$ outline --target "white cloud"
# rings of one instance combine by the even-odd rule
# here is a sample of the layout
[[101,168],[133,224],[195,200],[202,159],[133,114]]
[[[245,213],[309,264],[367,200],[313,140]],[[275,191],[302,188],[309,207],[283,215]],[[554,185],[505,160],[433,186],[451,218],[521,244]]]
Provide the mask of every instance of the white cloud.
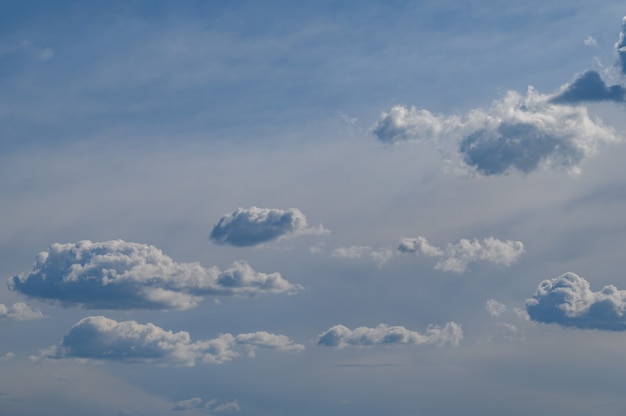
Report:
[[469,264],[478,261],[485,261],[507,267],[515,263],[524,252],[524,244],[520,241],[512,241],[510,240],[502,241],[492,237],[486,238],[481,242],[476,239],[471,240],[467,239],[461,239],[458,243],[454,244],[448,243],[444,249],[437,247],[431,245],[425,237],[420,236],[416,238],[402,238],[398,248],[401,252],[422,254],[431,257],[436,257],[440,258],[436,264],[435,269],[460,273],[464,272]]
[[241,409],[240,405],[239,405],[237,400],[234,401],[225,403],[215,406],[212,410],[213,412],[218,413],[231,413],[240,411]]
[[210,239],[219,244],[238,246],[252,246],[276,240],[290,235],[313,234],[325,234],[329,232],[321,226],[309,227],[306,216],[297,208],[292,208],[285,210],[279,209],[259,208],[254,206],[249,208],[239,208],[233,212],[222,216],[214,226],[210,235]]
[[203,402],[202,398],[196,397],[180,401],[175,404],[172,408],[173,411],[181,411],[199,408],[203,407],[202,406]]
[[372,328],[366,327],[359,327],[353,330],[341,325],[336,325],[319,335],[318,340],[318,345],[334,347],[359,346],[390,345],[442,345],[448,343],[457,346],[463,337],[463,332],[460,325],[454,322],[449,322],[442,327],[430,325],[424,334],[415,331],[411,331],[402,326],[389,326],[385,324],[380,324],[376,327]]
[[376,249],[369,246],[350,246],[348,247],[339,247],[332,252],[332,257],[351,259],[367,259],[381,266],[391,259],[393,255],[393,250],[387,247]]
[[188,309],[196,306],[205,295],[238,296],[251,296],[263,294],[296,293],[301,287],[288,282],[278,273],[262,273],[254,271],[246,262],[237,262],[222,272],[216,267],[205,268],[198,263],[177,263],[154,246],[117,240],[102,242],[83,241],[73,244],[52,244],[48,251],[40,253],[32,271],[29,275],[15,276],[10,280],[10,288],[31,297],[60,301],[64,305],[81,305],[89,309]]
[[626,16],[623,17],[622,24],[622,28],[617,41],[615,45],[615,49],[618,59],[618,63],[622,74],[626,74]]
[[497,318],[507,310],[507,306],[493,299],[488,299],[486,303],[485,307],[487,311],[492,317]]
[[600,120],[591,118],[584,106],[558,105],[551,101],[551,96],[538,93],[530,87],[525,97],[514,91],[509,91],[503,99],[494,102],[490,108],[473,110],[463,116],[437,116],[425,110],[396,106],[388,113],[384,113],[372,130],[379,140],[385,143],[393,143],[405,141],[447,141],[457,146],[456,155],[450,156],[465,171],[485,175],[500,175],[517,171],[525,174],[542,169],[565,168],[571,174],[578,174],[583,161],[594,154],[599,144],[617,142],[621,140],[614,130],[604,125]]
[[583,41],[586,46],[597,46],[598,44],[596,39],[590,35],[588,35]]
[[41,319],[47,317],[39,310],[33,309],[26,304],[27,303],[19,302],[7,307],[6,305],[0,304],[0,318],[6,317],[11,319],[23,321],[24,320],[32,320]]
[[618,331],[626,330],[626,318],[624,314],[626,307],[626,290],[619,290],[613,285],[608,285],[597,292],[592,291],[588,281],[574,273],[569,272],[555,278],[542,281],[539,285],[533,297],[526,301],[526,311],[531,320],[544,323],[554,323],[562,326],[589,329],[598,329]]
[[6,362],[14,358],[15,357],[15,353],[11,352],[8,352],[1,356],[0,357],[0,362]]
[[257,348],[274,349],[288,351],[300,351],[304,349],[303,345],[297,344],[284,335],[278,335],[265,332],[246,333],[237,335],[223,334],[214,339],[192,342],[187,331],[174,332],[165,330],[151,323],[141,324],[135,321],[118,322],[103,316],[90,316],[81,320],[72,327],[61,343],[41,351],[35,359],[64,359],[69,358],[104,361],[156,363],[156,364],[182,366],[194,366],[197,361],[209,364],[221,364],[240,356],[240,350],[246,350],[251,357]]

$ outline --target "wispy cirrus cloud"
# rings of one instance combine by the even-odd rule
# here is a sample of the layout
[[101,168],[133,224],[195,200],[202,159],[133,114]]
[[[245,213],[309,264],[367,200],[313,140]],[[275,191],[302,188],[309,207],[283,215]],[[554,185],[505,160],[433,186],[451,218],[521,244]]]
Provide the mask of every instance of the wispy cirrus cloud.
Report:
[[253,206],[249,208],[239,208],[232,212],[221,217],[211,230],[210,239],[218,244],[242,247],[258,245],[289,236],[308,234],[325,234],[329,233],[323,226],[309,227],[306,216],[297,208],[290,208],[286,210],[273,208],[261,208]]
[[336,325],[321,333],[318,337],[318,345],[333,347],[362,346],[393,345],[440,345],[449,344],[457,346],[463,338],[463,332],[461,326],[454,322],[449,322],[442,327],[431,325],[427,329],[423,334],[416,331],[412,331],[402,326],[389,326],[384,323],[372,328],[368,327],[359,327],[352,330],[342,325]]
[[14,276],[9,283],[12,290],[34,298],[57,301],[66,306],[80,305],[88,309],[187,309],[195,307],[206,296],[253,296],[263,294],[296,293],[301,287],[287,281],[278,273],[267,274],[255,271],[244,261],[237,262],[222,272],[216,267],[204,267],[198,263],[178,263],[154,246],[117,240],[95,243],[87,240],[76,243],[52,244],[48,250],[40,253],[32,270],[28,275]]
[[430,257],[435,257],[439,259],[435,265],[435,269],[445,271],[461,273],[464,272],[469,264],[479,261],[484,261],[507,267],[517,262],[525,250],[522,242],[509,240],[504,241],[491,237],[485,238],[482,242],[476,239],[462,239],[457,243],[448,243],[445,248],[442,248],[431,245],[425,237],[419,236],[416,238],[403,238],[398,246],[398,250],[405,253],[412,253],[421,254]]
[[538,322],[583,329],[595,329],[617,331],[626,331],[626,290],[621,290],[613,285],[608,285],[596,292],[592,291],[588,281],[575,273],[569,272],[555,278],[545,280],[540,283],[534,295],[526,301],[526,311],[531,320]]
[[60,343],[41,351],[34,359],[79,359],[101,361],[113,361],[127,363],[151,363],[178,366],[193,366],[198,362],[206,364],[219,364],[233,360],[244,352],[253,357],[257,349],[272,349],[295,352],[303,350],[304,346],[294,342],[286,336],[260,331],[235,335],[224,333],[213,339],[192,342],[189,333],[185,331],[175,332],[165,330],[151,323],[143,324],[131,320],[120,322],[101,316],[89,316],[76,323]]
[[218,404],[216,400],[209,400],[205,402],[201,397],[195,397],[177,402],[172,408],[173,411],[185,411],[194,409],[204,411],[208,413],[231,413],[240,411],[241,408],[237,400],[229,402]]
[[375,263],[379,266],[383,265],[393,257],[393,251],[391,247],[375,248],[368,246],[348,246],[344,247],[339,247],[332,252],[332,256],[337,258],[354,259],[352,260],[366,259]]

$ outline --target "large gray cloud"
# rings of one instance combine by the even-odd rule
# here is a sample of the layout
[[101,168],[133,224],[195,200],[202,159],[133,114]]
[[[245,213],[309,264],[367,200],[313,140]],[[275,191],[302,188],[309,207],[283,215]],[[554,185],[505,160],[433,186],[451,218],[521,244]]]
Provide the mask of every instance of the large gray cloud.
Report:
[[19,302],[9,306],[0,303],[0,318],[8,318],[21,321],[26,320],[32,320],[45,318],[45,316],[40,310],[34,309],[29,306],[23,302]]
[[273,334],[262,331],[235,335],[224,333],[213,339],[192,342],[187,331],[174,332],[165,330],[151,323],[143,324],[131,320],[120,322],[101,316],[89,316],[76,323],[60,343],[40,352],[36,359],[65,359],[69,358],[130,363],[138,362],[180,366],[193,366],[198,362],[209,364],[218,364],[230,361],[245,352],[252,357],[258,348],[274,349],[288,351],[301,351],[305,347],[295,343],[286,336]]
[[618,40],[615,45],[616,52],[618,57],[618,63],[622,74],[626,74],[626,15],[622,21],[622,28]]
[[614,130],[604,125],[600,120],[591,118],[584,106],[559,105],[551,102],[552,97],[541,94],[530,87],[525,97],[510,90],[502,100],[495,101],[489,109],[476,109],[463,116],[439,116],[424,110],[396,106],[388,113],[383,114],[373,131],[379,140],[386,143],[420,140],[439,141],[444,138],[457,144],[457,154],[461,162],[461,167],[482,175],[501,175],[516,171],[526,174],[539,169],[565,168],[572,174],[579,173],[581,163],[595,152],[599,144],[620,141]]
[[227,296],[250,296],[269,293],[296,293],[301,287],[290,283],[278,273],[267,274],[254,271],[246,262],[236,262],[226,270],[221,271],[216,267],[205,268],[198,263],[178,263],[154,246],[117,240],[94,243],[86,240],[76,243],[52,244],[48,250],[39,254],[32,272],[27,275],[15,276],[9,281],[10,288],[31,297],[58,301],[67,306],[78,305],[91,309],[188,309],[196,306],[206,295]]
[[624,102],[626,97],[626,89],[620,85],[607,86],[600,76],[596,71],[586,71],[567,86],[559,93],[550,100],[552,103],[563,104],[570,104],[588,101],[607,101]]
[[617,289],[614,285],[608,285],[598,292],[592,291],[588,281],[574,273],[568,272],[558,277],[541,282],[532,298],[526,300],[526,310],[530,319],[544,323],[552,323],[567,327],[621,331],[626,330],[626,318],[624,314],[626,307],[626,291]]
[[435,269],[440,270],[460,273],[464,272],[469,264],[478,261],[484,261],[507,267],[516,262],[524,252],[524,244],[520,241],[514,241],[508,240],[504,241],[491,237],[486,238],[481,242],[476,239],[462,239],[457,243],[454,244],[448,243],[444,249],[431,245],[425,237],[419,236],[416,238],[402,238],[398,250],[405,253],[415,253],[438,258]]
[[448,343],[457,346],[463,337],[463,332],[461,326],[454,322],[449,322],[442,327],[433,325],[429,326],[424,334],[414,331],[409,330],[402,326],[389,326],[385,324],[380,324],[374,328],[364,327],[359,327],[353,330],[341,325],[335,325],[318,336],[318,345],[334,347],[359,346],[392,345],[443,345]]
[[259,208],[254,206],[249,208],[238,208],[233,213],[223,215],[214,226],[210,235],[210,239],[219,244],[231,245],[240,247],[256,245],[276,240],[289,235],[302,234],[321,234],[329,232],[322,227],[309,227],[306,216],[297,208],[292,208],[285,210],[279,209]]

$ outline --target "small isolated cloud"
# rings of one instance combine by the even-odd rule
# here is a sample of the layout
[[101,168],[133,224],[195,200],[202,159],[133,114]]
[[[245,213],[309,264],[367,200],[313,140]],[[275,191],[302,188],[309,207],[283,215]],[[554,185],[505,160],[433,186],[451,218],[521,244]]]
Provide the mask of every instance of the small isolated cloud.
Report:
[[203,404],[203,402],[202,398],[196,397],[180,401],[175,404],[172,408],[173,411],[181,411],[193,409],[201,408]]
[[339,247],[332,252],[332,257],[351,259],[367,259],[381,266],[391,259],[393,255],[393,250],[387,247],[383,248],[375,249],[369,246],[351,246],[347,247]]
[[1,356],[0,357],[0,362],[6,362],[14,358],[15,356],[16,355],[12,352],[8,352]]
[[260,348],[288,351],[301,351],[305,346],[295,343],[286,336],[273,334],[262,331],[237,335],[223,334],[214,339],[192,342],[187,331],[174,332],[165,330],[151,323],[141,324],[135,321],[118,322],[103,316],[90,316],[81,320],[72,327],[61,343],[41,351],[35,359],[81,359],[103,361],[112,361],[128,363],[154,363],[163,365],[194,366],[197,361],[208,364],[221,364],[240,356],[242,351],[250,352]]
[[444,249],[431,245],[426,238],[420,236],[416,238],[403,238],[398,246],[398,250],[405,253],[415,253],[425,255],[429,257],[439,257],[434,269],[460,273],[464,272],[469,264],[479,261],[484,261],[507,267],[516,262],[524,252],[524,244],[520,241],[512,241],[510,240],[502,241],[492,237],[488,237],[481,242],[476,239],[471,240],[467,239],[461,239],[458,243],[454,244],[448,243]]
[[503,314],[507,309],[506,305],[503,304],[493,299],[488,299],[486,303],[485,307],[487,311],[492,317],[496,318]]
[[242,247],[257,245],[279,239],[283,237],[304,234],[324,234],[329,232],[321,226],[315,227],[309,227],[306,216],[297,208],[291,208],[286,210],[278,209],[259,208],[254,206],[250,208],[239,208],[233,212],[222,216],[212,229],[210,239],[218,244]]
[[225,403],[216,406],[212,408],[212,412],[219,413],[230,413],[237,412],[241,410],[241,408],[237,400],[234,401]]
[[570,84],[565,86],[560,93],[553,97],[550,101],[557,104],[571,104],[588,101],[612,101],[621,103],[625,102],[626,93],[626,89],[620,85],[607,86],[598,73],[590,70],[585,72],[577,78]]
[[507,174],[513,172],[527,174],[540,169],[566,168],[571,174],[579,173],[581,163],[595,152],[601,143],[619,142],[619,138],[613,129],[607,127],[599,120],[590,117],[586,108],[582,106],[560,105],[551,102],[551,96],[540,94],[530,87],[525,97],[514,91],[509,91],[503,99],[494,102],[490,108],[473,110],[461,117],[435,115],[426,110],[396,106],[388,113],[384,113],[372,131],[382,143],[395,143],[405,141],[440,141],[444,139],[457,145],[457,154],[461,168],[486,176]]
[[457,346],[463,337],[463,332],[460,325],[454,322],[449,322],[442,327],[433,325],[429,326],[424,334],[415,331],[411,331],[402,326],[389,326],[385,324],[380,324],[374,328],[364,327],[359,327],[353,330],[341,325],[336,325],[319,335],[317,344],[330,347],[363,346],[390,345],[440,345],[449,344]]
[[568,272],[558,277],[541,282],[532,298],[526,300],[526,311],[531,320],[543,323],[552,323],[567,327],[620,331],[626,330],[626,318],[624,314],[626,307],[626,291],[617,289],[614,285],[608,285],[598,292],[593,292],[588,281],[574,273]]
[[6,305],[0,304],[0,318],[8,318],[21,321],[26,320],[33,320],[47,318],[40,310],[30,308],[27,304],[22,302],[18,302],[8,307]]
[[617,54],[618,60],[618,64],[621,72],[626,75],[626,16],[623,17],[622,24],[622,28],[617,41],[615,45],[615,49]]
[[597,46],[598,44],[596,39],[590,35],[589,35],[583,41],[586,46]]
[[52,244],[48,251],[40,253],[32,271],[29,275],[15,276],[8,283],[11,289],[31,297],[56,301],[66,306],[81,305],[88,309],[186,309],[194,307],[207,295],[236,296],[252,296],[260,294],[296,293],[301,287],[288,282],[278,273],[267,274],[254,271],[246,262],[237,262],[222,272],[216,267],[205,268],[198,263],[177,263],[154,246],[117,240],[94,243],[87,241],[65,244]]

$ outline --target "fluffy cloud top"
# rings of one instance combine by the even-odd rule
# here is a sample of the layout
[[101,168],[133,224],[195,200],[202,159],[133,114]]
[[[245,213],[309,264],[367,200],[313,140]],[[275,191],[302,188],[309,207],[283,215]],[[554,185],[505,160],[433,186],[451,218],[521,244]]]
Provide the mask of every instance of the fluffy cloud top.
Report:
[[550,100],[552,103],[563,104],[569,104],[587,101],[606,101],[625,102],[626,89],[620,85],[615,85],[608,87],[596,71],[587,71],[577,78],[570,84],[564,87],[562,91]]
[[217,267],[206,268],[197,263],[177,263],[154,246],[117,240],[95,243],[88,241],[65,244],[52,244],[48,250],[39,254],[32,272],[28,275],[14,276],[9,283],[11,288],[28,296],[58,301],[65,305],[81,305],[89,309],[187,309],[196,306],[205,295],[246,296],[268,293],[295,293],[300,287],[283,279],[279,273],[266,274],[254,271],[246,262],[237,262],[222,272]]
[[393,252],[391,248],[385,248],[375,249],[369,246],[350,246],[348,247],[339,247],[332,252],[332,257],[352,259],[368,259],[381,266],[385,263],[390,260],[393,255]]
[[286,210],[278,209],[259,208],[254,206],[250,208],[239,208],[233,212],[222,216],[212,229],[210,239],[216,243],[241,247],[252,246],[276,240],[289,235],[302,234],[321,234],[329,232],[322,227],[309,227],[305,215],[295,207]]
[[353,330],[341,325],[336,325],[319,335],[317,344],[332,347],[361,346],[390,345],[443,345],[448,343],[457,346],[463,337],[463,332],[460,325],[454,322],[450,322],[442,327],[438,326],[429,326],[424,334],[415,331],[411,331],[402,326],[389,326],[385,324],[380,324],[374,328],[364,327],[359,327]]
[[252,356],[258,347],[288,351],[300,351],[305,347],[295,343],[285,336],[264,332],[246,333],[237,335],[223,334],[214,339],[192,342],[189,333],[184,331],[174,332],[165,330],[151,323],[141,324],[135,321],[118,322],[103,316],[90,316],[81,320],[72,327],[61,343],[40,352],[37,358],[60,359],[70,358],[131,363],[135,362],[182,366],[193,366],[198,362],[216,364],[227,362],[239,356],[242,350]]
[[614,285],[608,285],[598,292],[593,292],[588,281],[574,273],[568,272],[558,277],[541,282],[532,298],[526,300],[526,310],[531,320],[544,323],[554,323],[566,327],[620,331],[626,330],[626,318],[624,314],[626,307],[626,290],[618,290]]
[[398,248],[401,252],[408,253],[416,253],[432,257],[438,257],[439,259],[435,266],[436,270],[448,271],[460,273],[464,272],[469,264],[478,261],[485,261],[504,266],[509,266],[516,262],[524,252],[524,244],[520,241],[512,241],[510,240],[502,241],[492,237],[488,237],[481,242],[476,239],[471,240],[467,239],[461,239],[458,243],[454,244],[448,243],[445,249],[433,246],[428,242],[426,238],[420,236],[416,238],[403,238]]
[[4,304],[0,304],[0,318],[8,318],[22,321],[23,320],[32,320],[46,318],[41,311],[30,308],[28,305],[22,302],[18,302],[8,307]]
[[440,140],[445,138],[458,144],[457,151],[464,167],[483,175],[501,175],[516,171],[526,174],[542,168],[546,169],[560,167],[567,169],[572,174],[579,173],[581,161],[594,154],[599,144],[620,141],[615,132],[600,121],[590,117],[586,108],[582,106],[558,105],[552,101],[550,96],[540,94],[530,87],[525,97],[514,91],[509,91],[502,100],[495,101],[489,109],[475,109],[462,117],[434,115],[426,110],[396,106],[388,113],[384,113],[372,131],[381,142],[392,143],[410,140]]
[[626,75],[626,15],[622,22],[622,28],[618,40],[615,45],[615,48],[617,53],[619,66],[622,73]]

